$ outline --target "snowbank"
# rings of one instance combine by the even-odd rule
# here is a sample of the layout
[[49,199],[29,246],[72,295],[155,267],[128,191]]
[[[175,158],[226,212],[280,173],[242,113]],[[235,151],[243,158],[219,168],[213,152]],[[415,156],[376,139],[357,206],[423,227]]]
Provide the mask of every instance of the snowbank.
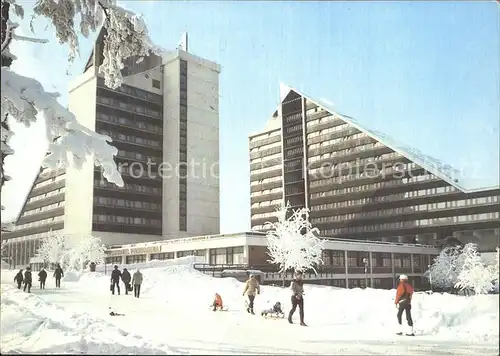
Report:
[[[395,336],[396,324],[395,291],[367,289],[345,289],[305,284],[306,329],[289,326],[286,321],[267,321],[258,316],[247,318],[242,283],[233,278],[215,278],[194,270],[190,257],[182,259],[152,262],[126,266],[131,272],[140,267],[144,277],[140,300],[129,296],[111,296],[109,290],[109,269],[107,275],[101,272],[85,272],[66,278],[61,289],[39,292],[35,287],[33,296],[11,288],[13,276],[2,285],[2,352],[73,353],[159,353],[168,352],[179,353],[181,348],[177,343],[185,346],[183,353],[242,354],[243,351],[258,354],[273,352],[283,354],[312,353],[322,354],[329,353],[428,354],[440,351],[441,345],[454,345],[455,350],[447,351],[450,355],[474,346],[480,354],[498,354],[499,314],[499,300],[497,295],[483,295],[467,297],[436,293],[429,295],[424,292],[414,294],[412,311],[419,342]],[[286,312],[291,306],[290,289],[263,285],[255,303],[256,313],[280,300]],[[216,291],[220,294],[230,311],[221,314],[210,312],[208,306]],[[110,305],[126,313],[127,317],[110,319],[106,311]],[[165,337],[169,347],[164,345]]]
[[3,260],[1,260],[1,267],[0,267],[3,271],[3,269],[8,269],[6,270],[10,269],[10,264]]
[[87,314],[75,313],[68,315],[67,311],[57,306],[46,302],[41,298],[33,294],[28,294],[6,285],[2,285],[1,321],[1,354],[28,353],[46,354],[51,353],[80,354],[165,354],[170,353],[168,347],[163,344],[161,348],[153,347],[139,336],[128,333],[103,320],[96,319]]
[[[419,292],[414,295],[412,310],[416,332],[422,335],[438,335],[488,341],[499,336],[499,298],[495,295],[482,295],[467,297],[436,293],[429,295],[424,292]],[[126,266],[131,272],[140,267],[144,280],[141,293],[161,302],[177,305],[181,308],[191,309],[204,308],[211,300],[216,291],[232,309],[243,310],[245,300],[242,296],[244,284],[233,278],[215,278],[197,271],[192,266],[192,261],[188,258],[152,262]],[[371,333],[386,334],[397,328],[394,303],[395,290],[361,289],[347,289],[305,284],[305,299],[308,322],[329,327],[337,327],[341,326],[345,329],[358,328],[369,329]],[[289,289],[269,286],[261,286],[261,294],[255,299],[256,310],[261,310],[279,301],[287,308],[291,306]],[[80,284],[90,284],[109,291],[109,271],[107,276],[100,273],[85,273],[80,276]]]

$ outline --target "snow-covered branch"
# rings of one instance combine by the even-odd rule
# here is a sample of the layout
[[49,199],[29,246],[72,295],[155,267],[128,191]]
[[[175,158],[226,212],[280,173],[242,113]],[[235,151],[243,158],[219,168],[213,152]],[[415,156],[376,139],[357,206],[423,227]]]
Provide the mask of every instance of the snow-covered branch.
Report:
[[[56,1],[50,0],[39,0],[34,8],[35,16],[42,16],[48,18],[54,26],[57,38],[61,44],[68,44],[69,48],[68,60],[72,62],[79,52],[79,46],[78,35],[80,34],[86,37],[102,25],[106,32],[103,51],[104,59],[98,70],[104,77],[105,85],[114,89],[121,85],[123,78],[121,72],[125,60],[132,56],[146,57],[151,53],[159,54],[164,51],[153,44],[148,32],[147,27],[143,18],[117,5],[115,0],[60,0]],[[75,29],[75,18],[78,14],[80,18],[80,32]]]
[[315,270],[315,266],[321,263],[321,259],[324,241],[315,235],[318,231],[315,227],[314,229],[309,221],[309,210],[304,208],[292,212],[291,216],[286,218],[290,208],[288,204],[286,207],[281,207],[277,212],[278,221],[275,223],[266,223],[267,227],[271,229],[267,233],[268,248],[269,262],[276,264],[280,267],[280,273],[292,268],[296,271],[303,271],[309,269]]
[[131,12],[117,6],[107,6],[107,17],[104,24],[107,34],[104,43],[103,53],[104,59],[102,64],[99,68],[99,73],[103,75],[107,86],[114,89],[121,85],[123,78],[121,72],[124,66],[124,60],[132,56],[142,57],[147,56],[151,53],[159,54],[163,51],[153,44],[149,36],[145,22],[142,18]]
[[45,119],[46,127],[45,134],[49,143],[48,154],[42,163],[43,167],[56,168],[65,168],[73,164],[79,169],[89,156],[93,156],[95,165],[103,167],[104,177],[109,181],[121,186],[124,184],[113,158],[117,152],[116,148],[107,143],[113,141],[107,136],[98,134],[86,128],[77,121],[75,116],[60,104],[54,94],[46,92],[40,83],[34,79],[22,76],[5,67],[1,67],[1,105],[2,117],[7,114],[28,126],[36,121],[38,113]]
[[17,34],[13,34],[12,37],[12,39],[24,41],[28,42],[39,43],[47,43],[50,42],[46,39],[41,39],[29,37],[16,35]]
[[[123,182],[113,159],[118,150],[108,144],[112,141],[108,136],[99,135],[80,124],[72,114],[57,102],[58,94],[46,92],[36,79],[24,77],[8,68],[16,56],[10,52],[10,44],[15,40],[39,43],[45,43],[45,40],[20,36],[15,33],[19,25],[11,20],[10,15],[12,11],[19,18],[24,18],[24,8],[13,0],[2,0],[1,53],[2,58],[1,87],[2,141],[2,166],[1,175],[2,185],[8,178],[4,172],[4,160],[7,155],[15,153],[7,144],[13,133],[10,129],[7,120],[15,120],[29,126],[42,116],[46,122],[45,136],[49,144],[48,153],[41,166],[52,168],[63,168],[69,165],[80,167],[88,159],[93,159],[95,164],[102,167],[107,180],[121,186]],[[52,23],[56,37],[60,44],[67,44],[69,49],[68,60],[72,62],[79,52],[79,35],[86,37],[104,27],[103,63],[99,67],[99,73],[103,75],[105,84],[114,89],[120,86],[123,80],[121,72],[125,60],[132,56],[143,57],[152,53],[159,54],[164,51],[152,43],[144,20],[133,13],[118,6],[116,0],[40,0],[27,6],[33,6],[33,15],[30,25],[34,33],[33,23],[36,18],[44,17]],[[6,225],[2,224],[2,230],[7,229]]]

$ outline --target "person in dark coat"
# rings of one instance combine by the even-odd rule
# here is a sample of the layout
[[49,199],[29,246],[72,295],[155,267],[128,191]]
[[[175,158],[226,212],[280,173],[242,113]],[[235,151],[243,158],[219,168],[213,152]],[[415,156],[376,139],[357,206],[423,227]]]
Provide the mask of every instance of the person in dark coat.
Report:
[[60,265],[58,263],[54,272],[54,276],[56,280],[56,287],[59,288],[60,288],[60,286],[61,278],[64,277],[64,274],[62,269]]
[[129,288],[130,288],[131,276],[129,272],[126,268],[123,268],[122,275],[121,273],[121,278],[124,284],[125,288],[125,294],[128,294]]
[[300,325],[302,326],[306,326],[304,319],[304,302],[303,298],[304,292],[303,285],[302,272],[298,271],[295,275],[295,279],[292,281],[291,286],[292,295],[291,298],[292,308],[289,313],[288,318],[289,323],[292,324],[292,318],[295,311],[297,307],[299,307]]
[[46,272],[43,267],[39,273],[38,273],[40,284],[40,289],[45,289],[45,285],[47,277],[47,272]]
[[32,276],[31,267],[27,267],[25,272],[24,275],[24,286],[23,290],[26,291],[26,288],[28,288],[27,292],[30,293],[31,288],[32,284]]
[[120,288],[119,284],[120,278],[122,274],[117,265],[116,266],[115,264],[114,269],[111,274],[111,291],[114,296],[115,292],[115,285],[119,296],[120,294]]
[[14,282],[16,282],[19,290],[20,288],[21,290],[21,286],[24,280],[23,274],[23,270],[21,268],[18,273],[16,275],[14,279]]

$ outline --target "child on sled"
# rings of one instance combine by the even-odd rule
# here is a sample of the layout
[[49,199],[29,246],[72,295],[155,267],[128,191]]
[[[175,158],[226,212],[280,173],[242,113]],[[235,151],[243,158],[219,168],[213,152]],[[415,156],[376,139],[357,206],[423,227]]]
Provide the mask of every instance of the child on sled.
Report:
[[273,314],[277,316],[281,315],[285,315],[284,314],[281,307],[281,304],[278,300],[273,307],[262,311],[261,314],[262,316],[273,315]]

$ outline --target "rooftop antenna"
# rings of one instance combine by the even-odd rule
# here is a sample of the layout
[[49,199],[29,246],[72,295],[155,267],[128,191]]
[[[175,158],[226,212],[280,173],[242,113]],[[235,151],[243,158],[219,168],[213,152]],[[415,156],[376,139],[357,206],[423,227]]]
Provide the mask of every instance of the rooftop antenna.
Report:
[[186,32],[184,32],[181,37],[179,43],[177,47],[177,49],[184,50],[182,51],[188,52],[188,33]]

